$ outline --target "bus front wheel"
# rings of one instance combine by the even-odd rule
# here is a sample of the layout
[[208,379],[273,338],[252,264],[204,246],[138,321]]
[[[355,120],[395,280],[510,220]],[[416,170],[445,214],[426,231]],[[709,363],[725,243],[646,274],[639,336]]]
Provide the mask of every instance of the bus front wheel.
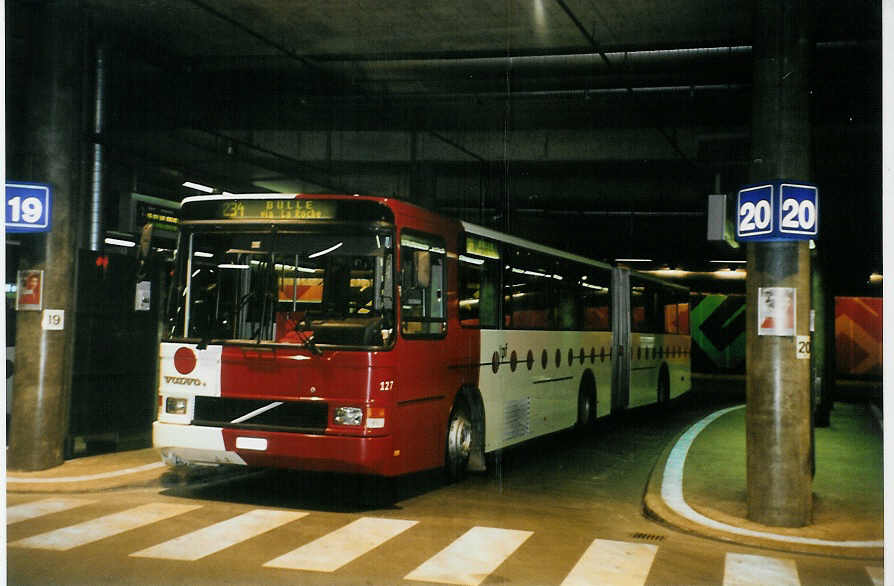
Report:
[[451,413],[447,429],[445,468],[448,482],[453,483],[459,481],[466,475],[472,446],[472,423],[465,404],[457,401]]

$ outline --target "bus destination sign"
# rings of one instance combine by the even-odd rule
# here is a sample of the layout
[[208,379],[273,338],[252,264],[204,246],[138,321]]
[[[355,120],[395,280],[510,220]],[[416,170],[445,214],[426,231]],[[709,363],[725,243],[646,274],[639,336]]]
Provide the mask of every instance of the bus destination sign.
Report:
[[265,199],[246,199],[220,201],[217,216],[221,219],[239,220],[246,219],[275,220],[326,220],[335,219],[337,212],[337,202],[330,200]]
[[298,222],[328,221],[361,222],[382,222],[393,223],[394,218],[389,208],[376,201],[328,198],[272,197],[199,197],[185,199],[180,209],[180,221],[185,223],[200,222]]

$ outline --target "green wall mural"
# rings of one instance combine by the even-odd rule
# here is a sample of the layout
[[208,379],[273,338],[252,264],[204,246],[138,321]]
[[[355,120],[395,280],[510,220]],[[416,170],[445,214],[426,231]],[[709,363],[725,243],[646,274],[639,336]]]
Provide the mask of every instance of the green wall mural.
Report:
[[728,295],[717,294],[693,297],[691,313],[693,357],[692,368],[694,372],[711,373],[744,373],[746,345],[745,324],[745,297],[741,295]]

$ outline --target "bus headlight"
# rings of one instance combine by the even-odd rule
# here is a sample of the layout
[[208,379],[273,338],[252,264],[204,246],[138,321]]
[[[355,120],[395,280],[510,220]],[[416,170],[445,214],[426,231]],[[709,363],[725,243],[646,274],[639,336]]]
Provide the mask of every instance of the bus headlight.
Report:
[[334,419],[335,423],[342,425],[358,426],[361,425],[363,418],[363,409],[356,407],[338,407],[335,411]]
[[169,414],[176,414],[181,415],[186,414],[188,400],[185,398],[167,397],[165,404],[165,412]]

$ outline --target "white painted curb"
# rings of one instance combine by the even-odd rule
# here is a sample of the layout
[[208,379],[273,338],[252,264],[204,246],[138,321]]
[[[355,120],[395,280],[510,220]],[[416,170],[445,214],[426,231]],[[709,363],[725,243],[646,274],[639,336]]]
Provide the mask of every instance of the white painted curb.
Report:
[[884,546],[883,540],[869,541],[836,541],[776,534],[768,532],[758,531],[726,524],[707,517],[696,511],[685,501],[683,494],[683,472],[688,452],[697,436],[709,425],[717,419],[728,413],[745,407],[744,404],[716,412],[697,422],[682,435],[669,454],[664,470],[661,488],[661,496],[666,505],[677,514],[702,526],[732,534],[790,543],[822,546],[860,548],[880,548]]

